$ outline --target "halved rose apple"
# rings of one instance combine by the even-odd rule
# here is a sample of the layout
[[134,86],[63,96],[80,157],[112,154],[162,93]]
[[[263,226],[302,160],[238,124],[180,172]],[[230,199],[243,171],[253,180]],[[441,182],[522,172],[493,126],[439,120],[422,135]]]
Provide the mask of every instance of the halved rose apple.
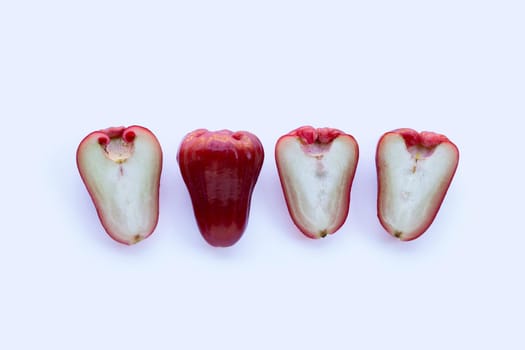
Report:
[[162,166],[162,152],[159,142],[152,132],[141,126],[114,127],[99,131],[92,132],[83,139],[78,147],[76,156],[78,169],[82,179],[92,199],[101,222],[109,236],[118,242],[129,245],[136,243],[148,237],[154,230],[157,224],[159,212],[159,193],[160,177]]
[[309,238],[320,238],[336,232],[344,223],[348,214],[351,188],[358,161],[359,153],[358,145],[354,137],[339,130],[330,128],[321,128],[317,129],[310,126],[303,126],[279,138],[275,148],[275,159],[284,195],[291,218],[297,227]]
[[405,128],[391,131],[384,134],[379,140],[376,155],[376,162],[378,181],[378,192],[377,205],[378,217],[383,227],[392,235],[404,241],[412,240],[423,234],[429,227],[437,214],[457,168],[459,160],[459,150],[446,136],[432,132],[418,132],[411,129]]

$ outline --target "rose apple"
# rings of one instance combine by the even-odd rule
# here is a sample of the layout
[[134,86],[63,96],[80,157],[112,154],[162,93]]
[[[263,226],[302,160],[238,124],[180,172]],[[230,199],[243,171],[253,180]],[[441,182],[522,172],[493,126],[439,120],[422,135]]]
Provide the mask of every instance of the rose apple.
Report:
[[359,153],[358,145],[354,137],[339,130],[330,128],[322,128],[316,129],[310,126],[303,126],[279,138],[275,148],[275,159],[284,195],[291,218],[297,227],[309,238],[320,238],[336,232],[344,223],[348,214],[351,188],[358,161]]
[[245,230],[248,220],[252,193],[258,178],[264,159],[263,147],[259,139],[254,135],[245,131],[232,132],[228,130],[214,131],[209,131],[205,129],[198,129],[186,135],[180,146],[177,158],[181,173],[190,195],[196,220],[201,234],[210,245],[220,247],[227,247],[236,243],[240,238]]
[[405,128],[391,131],[384,134],[379,140],[376,153],[376,162],[378,182],[377,210],[380,223],[390,234],[404,241],[414,240],[426,231],[433,221],[440,207],[457,168],[459,160],[459,150],[446,136],[432,132],[418,132],[411,129]]
[[130,245],[138,242],[148,237],[154,230],[157,224],[159,212],[159,188],[162,163],[162,152],[159,142],[152,132],[141,126],[114,127],[103,130],[92,132],[83,139],[78,147],[76,157],[78,169],[82,179],[92,199],[101,222],[108,234],[115,240],[121,243]]

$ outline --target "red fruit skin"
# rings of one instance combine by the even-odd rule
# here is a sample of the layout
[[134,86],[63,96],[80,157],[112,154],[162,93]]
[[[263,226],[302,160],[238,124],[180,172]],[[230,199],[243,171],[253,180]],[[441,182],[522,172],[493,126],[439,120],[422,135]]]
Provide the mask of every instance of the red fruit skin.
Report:
[[[377,212],[378,218],[383,228],[393,236],[403,241],[410,241],[418,238],[429,228],[437,215],[459,164],[459,148],[443,134],[427,131],[418,132],[410,128],[400,128],[385,133],[380,137],[376,151],[376,160],[377,182],[378,189],[377,206]],[[388,227],[387,223],[383,219],[381,213],[381,204],[383,192],[381,180],[381,166],[380,146],[383,140],[390,134],[397,134],[403,137],[407,148],[421,146],[428,149],[430,154],[436,146],[442,143],[448,143],[455,151],[457,160],[452,174],[441,196],[438,200],[438,205],[432,216],[429,216],[424,224],[407,238],[397,237],[396,232],[392,232]]]
[[281,187],[285,197],[285,201],[291,218],[298,229],[307,237],[313,239],[318,239],[334,233],[345,223],[349,211],[351,188],[355,175],[359,157],[359,149],[357,142],[353,136],[335,128],[316,128],[307,125],[298,128],[280,137],[276,143],[275,152],[275,159],[277,160],[278,145],[283,140],[287,138],[299,138],[304,145],[309,146],[319,145],[322,147],[328,147],[333,140],[338,137],[346,137],[350,139],[355,146],[356,158],[355,167],[352,169],[348,169],[351,174],[348,180],[348,185],[345,191],[345,197],[344,201],[345,205],[343,218],[334,229],[326,232],[321,236],[305,227],[296,217],[290,203],[287,199],[289,195],[284,184],[282,173],[282,168],[278,161],[276,164],[280,179]]
[[191,198],[195,216],[199,229],[204,239],[211,245],[215,247],[228,247],[234,245],[240,238],[244,232],[248,221],[252,194],[262,167],[264,156],[264,151],[261,142],[254,134],[244,131],[233,132],[228,130],[210,131],[203,129],[198,129],[186,135],[181,144],[178,153],[177,158],[181,173]]
[[[76,156],[76,162],[82,180],[95,206],[97,214],[102,225],[109,236],[114,240],[119,243],[127,245],[132,245],[149,237],[154,231],[158,223],[160,179],[162,167],[162,150],[157,138],[150,130],[144,127],[136,125],[134,125],[127,127],[122,126],[116,127],[110,127],[105,129],[92,132],[85,137],[80,143],[77,149]],[[156,194],[157,200],[154,209],[157,213],[154,224],[149,232],[141,238],[134,241],[125,241],[114,235],[106,223],[106,219],[98,206],[96,206],[97,201],[94,194],[90,189],[90,187],[81,169],[79,162],[83,145],[90,140],[94,138],[98,138],[98,143],[103,144],[109,142],[109,139],[122,137],[128,142],[132,142],[137,134],[144,135],[150,138],[157,145],[160,162],[156,178]]]

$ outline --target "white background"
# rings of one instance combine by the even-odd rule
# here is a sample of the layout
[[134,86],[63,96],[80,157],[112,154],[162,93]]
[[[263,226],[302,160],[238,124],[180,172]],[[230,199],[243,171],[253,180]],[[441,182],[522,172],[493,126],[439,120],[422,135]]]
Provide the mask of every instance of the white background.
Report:
[[[522,130],[516,125],[525,113],[525,8],[520,1],[203,1],[18,1],[0,3],[0,99],[1,135],[0,349],[181,349],[368,348],[421,349],[476,348],[523,349],[525,238],[522,222],[524,206]],[[132,123],[147,126],[159,137],[164,153],[159,224],[153,236],[131,248],[114,242],[103,231],[74,163],[78,142],[92,130]],[[249,225],[242,239],[231,249],[210,248],[200,236],[175,158],[179,142],[186,133],[197,128],[251,130],[265,145],[266,159],[254,194]],[[337,127],[356,136],[362,153],[353,187],[350,214],[342,230],[323,240],[307,240],[293,225],[286,210],[274,164],[273,149],[277,137],[304,124]],[[400,126],[444,133],[459,146],[461,157],[458,171],[434,224],[420,239],[405,244],[389,237],[376,220],[375,145],[382,133]]]

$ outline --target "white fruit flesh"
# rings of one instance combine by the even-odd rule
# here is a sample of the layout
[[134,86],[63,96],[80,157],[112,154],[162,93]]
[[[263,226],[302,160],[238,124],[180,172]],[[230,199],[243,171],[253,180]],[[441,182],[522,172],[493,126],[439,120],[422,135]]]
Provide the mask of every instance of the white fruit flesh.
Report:
[[348,212],[348,204],[350,187],[353,177],[357,160],[357,147],[352,137],[340,136],[333,140],[331,144],[317,144],[303,145],[296,136],[282,139],[276,152],[279,171],[289,210],[295,222],[303,232],[316,237],[322,237],[337,230],[345,220]]
[[403,240],[408,240],[414,238],[427,228],[434,218],[441,204],[457,165],[457,151],[455,147],[446,142],[440,144],[431,150],[415,146],[408,149],[402,136],[395,134],[389,134],[382,141],[378,153],[378,165],[380,169],[380,194],[379,213],[383,223],[393,235]]
[[151,135],[143,135],[140,131],[136,131],[136,138],[128,144],[121,138],[114,138],[106,145],[100,145],[97,136],[86,140],[80,145],[78,160],[79,169],[91,195],[102,223],[108,233],[117,241],[129,244],[135,243],[147,237],[153,230],[156,225],[158,216],[158,191],[161,162],[161,151],[155,139],[152,143]]

